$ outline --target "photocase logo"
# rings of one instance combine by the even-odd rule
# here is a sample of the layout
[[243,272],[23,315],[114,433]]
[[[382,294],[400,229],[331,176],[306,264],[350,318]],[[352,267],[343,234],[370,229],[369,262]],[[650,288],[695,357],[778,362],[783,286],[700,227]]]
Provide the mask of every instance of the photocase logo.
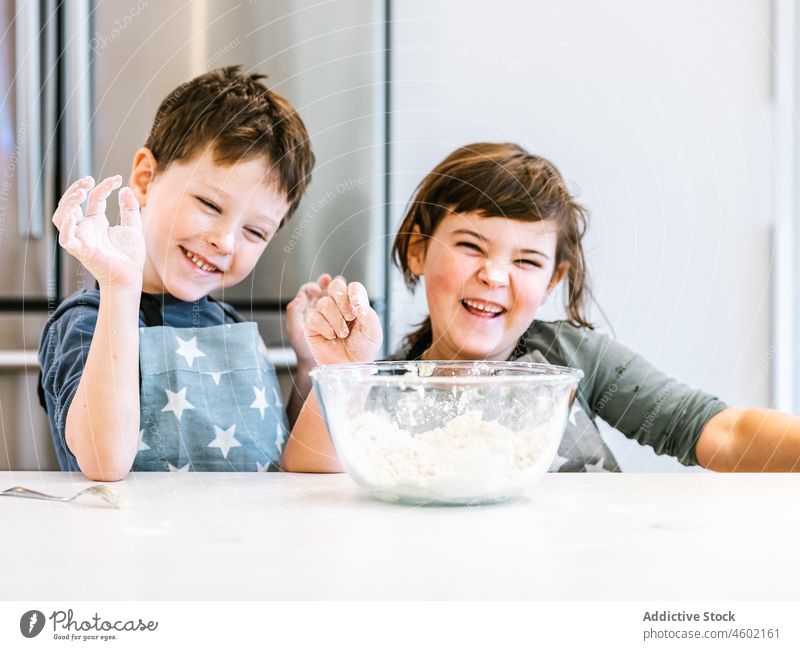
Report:
[[32,638],[37,636],[42,630],[45,624],[45,617],[43,613],[37,610],[30,610],[22,615],[20,622],[20,630],[23,636],[27,638]]
[[152,632],[158,629],[159,621],[136,619],[120,619],[108,620],[95,612],[89,619],[75,618],[72,608],[67,610],[54,610],[47,618],[40,610],[31,610],[23,614],[20,619],[20,633],[27,638],[33,638],[41,633],[47,620],[52,621],[53,639],[58,640],[80,640],[84,641],[97,640],[107,641],[117,639],[120,632]]

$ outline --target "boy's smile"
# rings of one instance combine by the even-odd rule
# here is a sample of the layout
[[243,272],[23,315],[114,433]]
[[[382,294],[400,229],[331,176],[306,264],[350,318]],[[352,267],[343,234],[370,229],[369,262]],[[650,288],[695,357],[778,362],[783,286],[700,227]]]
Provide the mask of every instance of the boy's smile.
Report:
[[487,217],[476,214],[448,214],[423,246],[421,238],[410,250],[409,267],[414,274],[425,278],[425,289],[431,321],[433,343],[425,358],[438,359],[508,359],[521,336],[533,321],[537,310],[566,271],[565,264],[555,269],[557,233],[552,222],[524,221],[500,217]]
[[234,285],[242,280],[251,272],[269,241],[277,230],[289,207],[286,197],[270,181],[266,160],[258,157],[228,166],[218,165],[209,150],[190,160],[171,163],[164,171],[155,173],[155,158],[146,148],[137,153],[130,183],[141,203],[147,252],[142,291],[149,293],[167,293],[186,301],[196,300],[218,289]]
[[195,267],[198,272],[206,273],[210,274],[224,272],[224,270],[213,264],[208,260],[202,256],[181,246],[181,248],[187,258]]

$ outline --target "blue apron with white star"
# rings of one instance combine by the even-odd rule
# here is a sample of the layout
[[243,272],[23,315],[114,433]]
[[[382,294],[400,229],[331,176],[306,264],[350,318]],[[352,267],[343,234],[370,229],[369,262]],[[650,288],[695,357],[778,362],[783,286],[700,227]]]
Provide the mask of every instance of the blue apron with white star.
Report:
[[242,321],[238,314],[220,304],[234,323],[199,328],[176,328],[162,325],[160,310],[142,303],[149,327],[140,328],[140,429],[138,450],[132,469],[136,471],[265,471],[278,469],[288,426],[274,366],[267,360],[266,350],[255,323]]
[[[604,441],[596,424],[587,414],[587,406],[583,402],[579,393],[573,403],[557,453],[548,472],[619,472],[620,469],[613,454]],[[548,362],[538,349],[512,360],[547,364]]]

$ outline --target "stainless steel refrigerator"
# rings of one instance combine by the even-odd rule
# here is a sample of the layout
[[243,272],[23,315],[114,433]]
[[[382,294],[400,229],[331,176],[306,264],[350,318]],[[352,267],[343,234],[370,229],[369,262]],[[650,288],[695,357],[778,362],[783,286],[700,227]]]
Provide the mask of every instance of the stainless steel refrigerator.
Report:
[[301,284],[327,271],[364,282],[380,314],[385,310],[387,242],[386,185],[387,2],[363,0],[246,0],[238,3],[176,0],[68,0],[2,0],[0,23],[0,72],[4,96],[0,104],[0,441],[0,469],[56,469],[47,421],[36,397],[38,338],[45,321],[59,301],[79,288],[93,286],[93,279],[58,249],[50,218],[61,191],[82,175],[128,175],[133,154],[142,145],[161,99],[178,84],[211,68],[236,64],[268,75],[267,85],[290,99],[309,128],[317,160],[309,192],[294,217],[275,238],[250,278],[219,296],[256,321],[278,366],[292,368],[282,320],[283,309]]

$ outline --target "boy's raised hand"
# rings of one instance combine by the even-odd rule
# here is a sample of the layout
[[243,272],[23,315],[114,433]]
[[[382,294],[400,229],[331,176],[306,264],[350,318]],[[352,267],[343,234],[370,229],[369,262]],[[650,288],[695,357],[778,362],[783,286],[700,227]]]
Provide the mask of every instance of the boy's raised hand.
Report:
[[[59,244],[85,266],[102,287],[121,288],[140,287],[145,259],[145,245],[138,202],[130,187],[120,190],[118,198],[120,209],[120,225],[111,227],[106,216],[106,203],[110,194],[121,185],[122,179],[119,175],[104,180],[96,186],[93,178],[86,177],[72,184],[62,197],[52,220],[59,231]],[[81,204],[87,200],[86,215],[81,208]]]
[[318,300],[316,308],[308,314],[305,324],[305,337],[318,364],[323,365],[334,363],[374,361],[378,354],[383,337],[383,333],[378,315],[370,306],[366,290],[362,284],[357,282],[347,284],[342,278],[336,278],[328,285],[327,294]]

